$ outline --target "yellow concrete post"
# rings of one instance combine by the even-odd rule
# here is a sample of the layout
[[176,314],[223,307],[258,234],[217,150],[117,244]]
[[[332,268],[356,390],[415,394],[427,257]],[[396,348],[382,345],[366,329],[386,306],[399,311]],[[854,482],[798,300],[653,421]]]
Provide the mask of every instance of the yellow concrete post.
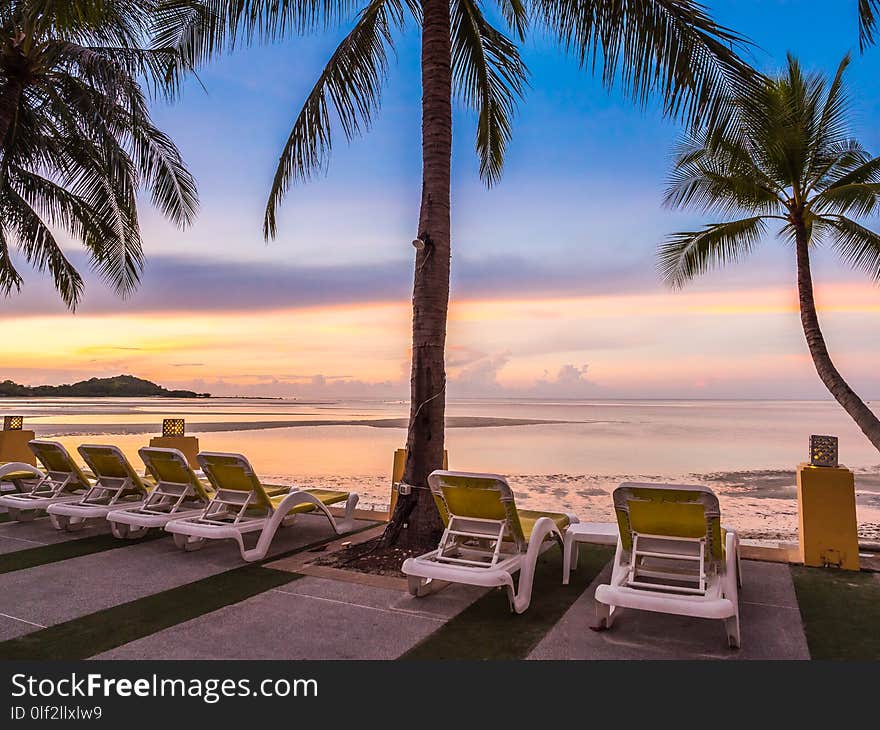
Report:
[[857,523],[853,472],[844,467],[822,467],[803,463],[798,466],[797,481],[800,556],[804,564],[810,566],[832,566],[850,570],[859,570]]
[[[403,478],[405,469],[406,455],[406,449],[398,449],[394,452],[392,472],[392,482],[390,504],[388,514],[389,521],[396,506],[398,495],[396,486]],[[444,449],[443,460],[443,469],[448,469],[448,452]]]
[[5,430],[0,432],[0,463],[11,462],[21,462],[36,466],[36,460],[34,455],[28,445],[29,441],[35,438],[35,432],[31,430]]
[[150,438],[149,446],[160,448],[171,448],[179,450],[186,458],[188,462],[193,469],[199,469],[200,465],[198,464],[197,455],[199,451],[199,442],[197,437],[191,436],[159,436]]

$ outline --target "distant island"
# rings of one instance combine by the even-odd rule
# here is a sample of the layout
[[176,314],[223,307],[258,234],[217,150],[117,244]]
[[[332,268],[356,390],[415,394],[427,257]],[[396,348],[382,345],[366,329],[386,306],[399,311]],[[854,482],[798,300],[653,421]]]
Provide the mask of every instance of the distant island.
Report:
[[150,381],[129,375],[120,375],[108,378],[95,378],[70,384],[56,386],[44,385],[30,387],[18,384],[10,380],[0,381],[0,397],[149,397],[190,398],[210,398],[210,393],[198,393],[187,390],[169,390]]

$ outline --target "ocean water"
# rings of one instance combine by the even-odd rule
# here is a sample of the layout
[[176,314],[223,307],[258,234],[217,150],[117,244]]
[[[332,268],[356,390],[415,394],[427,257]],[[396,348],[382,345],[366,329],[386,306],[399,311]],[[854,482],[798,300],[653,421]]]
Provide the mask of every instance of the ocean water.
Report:
[[[794,469],[807,458],[810,433],[839,435],[841,462],[856,472],[857,509],[862,537],[880,539],[880,455],[836,404],[829,401],[527,400],[465,399],[448,402],[447,446],[451,468],[507,474],[521,506],[571,510],[583,520],[611,519],[611,490],[623,480],[708,484],[719,494],[726,523],[757,539],[790,539],[796,535],[797,511]],[[374,400],[316,401],[217,398],[203,400],[109,399],[2,399],[2,413],[25,415],[25,424],[41,437],[56,438],[72,450],[80,443],[115,443],[138,465],[137,449],[160,431],[162,417],[185,417],[188,434],[199,436],[201,449],[245,453],[264,480],[276,483],[337,487],[358,491],[365,508],[384,509],[390,498],[390,473],[393,450],[405,445],[407,402]]]

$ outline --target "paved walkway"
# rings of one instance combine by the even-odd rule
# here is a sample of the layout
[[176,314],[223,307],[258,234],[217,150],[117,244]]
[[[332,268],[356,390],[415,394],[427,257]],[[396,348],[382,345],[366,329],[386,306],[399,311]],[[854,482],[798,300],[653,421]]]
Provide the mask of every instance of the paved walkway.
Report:
[[[555,603],[557,613],[541,615],[540,605],[520,617],[507,614],[498,596],[481,589],[453,586],[420,600],[410,597],[395,580],[346,580],[302,574],[304,557],[329,538],[326,520],[304,515],[296,526],[280,531],[269,555],[294,557],[245,568],[234,544],[216,542],[193,554],[179,551],[168,536],[141,542],[113,542],[100,536],[105,528],[74,534],[55,532],[47,520],[0,524],[0,658],[19,657],[33,646],[50,653],[80,631],[106,631],[95,658],[220,659],[395,659],[417,647],[454,657],[457,626],[463,626],[479,642],[487,621],[496,632],[487,634],[487,642],[497,641],[498,631],[532,631],[535,639],[519,655],[533,659],[810,658],[788,565],[746,561],[743,565],[742,620],[743,650],[727,650],[723,623],[632,611],[623,612],[611,631],[591,632],[594,587],[607,579],[608,566],[599,572],[606,555],[600,552],[594,571],[564,590],[556,581],[557,564],[541,566],[550,590],[568,591],[566,600]],[[121,632],[114,642],[114,616],[125,621],[200,594],[206,582],[219,578],[218,586],[237,586],[241,580],[252,581],[229,601],[191,607],[143,632]],[[455,617],[456,631],[437,632]],[[487,643],[485,656],[496,656],[495,647]],[[479,655],[481,647],[471,645],[468,650]],[[71,543],[91,536],[91,542]]]
[[743,585],[740,597],[742,649],[729,650],[723,622],[639,611],[625,610],[617,617],[611,630],[598,632],[590,629],[595,613],[593,597],[596,587],[610,579],[610,566],[605,568],[563,617],[547,634],[530,655],[530,659],[810,659],[789,567],[784,564],[743,561]]

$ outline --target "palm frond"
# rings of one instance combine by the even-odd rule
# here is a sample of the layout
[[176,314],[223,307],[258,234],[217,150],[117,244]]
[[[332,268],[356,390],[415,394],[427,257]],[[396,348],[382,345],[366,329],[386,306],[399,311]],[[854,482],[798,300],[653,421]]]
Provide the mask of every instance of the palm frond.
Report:
[[714,267],[737,261],[747,255],[760,240],[766,231],[766,225],[762,215],[739,220],[708,225],[699,231],[688,231],[671,234],[660,247],[658,253],[658,267],[661,278],[672,287],[681,287],[690,280]]
[[67,258],[50,230],[31,207],[13,190],[7,187],[4,191],[3,224],[7,231],[13,233],[18,240],[18,245],[28,261],[40,272],[48,269],[53,278],[55,286],[65,304],[73,311],[77,305],[82,293],[83,283],[79,274]]
[[864,272],[876,281],[880,281],[880,235],[845,216],[824,216],[820,219],[823,227],[831,237],[834,246],[844,260],[855,269]]
[[833,186],[823,191],[814,197],[811,207],[821,213],[830,212],[842,215],[870,216],[880,209],[880,183],[850,183],[852,184]]
[[0,226],[0,293],[7,297],[11,295],[13,291],[20,292],[23,282],[22,278],[16,269],[11,259],[9,247],[2,226]]
[[858,0],[859,24],[859,37],[860,51],[864,52],[867,47],[874,44],[878,18],[880,15],[880,0]]
[[527,70],[514,43],[489,23],[473,0],[451,0],[452,61],[454,85],[466,104],[478,112],[476,148],[480,159],[480,175],[490,186],[500,179],[503,166],[505,151],[511,137],[511,123],[517,101],[521,98],[527,74]]
[[606,86],[611,87],[619,80],[625,92],[642,105],[654,94],[660,95],[667,113],[692,123],[701,120],[713,126],[730,114],[733,99],[754,81],[754,70],[736,53],[748,47],[748,43],[742,35],[713,21],[703,5],[693,0],[642,0],[638,3],[601,0],[533,0],[534,14],[543,21],[565,50],[571,53],[586,67],[594,69],[601,64],[601,77]]
[[387,48],[392,46],[391,26],[403,23],[403,10],[398,0],[372,0],[358,16],[357,22],[332,55],[298,115],[280,157],[268,199],[264,220],[264,235],[268,238],[275,237],[277,209],[292,180],[306,180],[325,166],[332,144],[330,106],[332,105],[346,138],[350,139],[368,129],[379,104],[381,89],[387,73]]

